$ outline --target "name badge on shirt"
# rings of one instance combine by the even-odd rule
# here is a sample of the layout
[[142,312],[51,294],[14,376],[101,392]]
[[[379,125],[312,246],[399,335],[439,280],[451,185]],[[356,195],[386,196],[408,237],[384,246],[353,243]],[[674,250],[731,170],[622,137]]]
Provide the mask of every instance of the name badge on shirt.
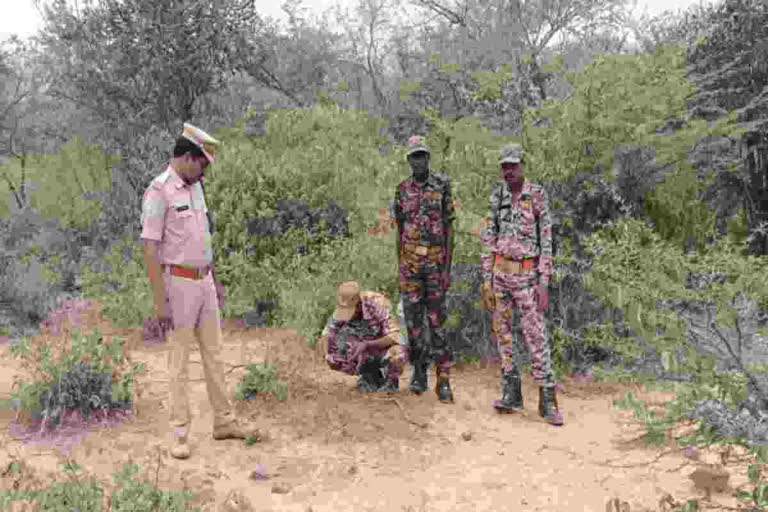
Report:
[[495,263],[500,266],[503,262],[503,256],[499,254],[497,254],[495,259]]

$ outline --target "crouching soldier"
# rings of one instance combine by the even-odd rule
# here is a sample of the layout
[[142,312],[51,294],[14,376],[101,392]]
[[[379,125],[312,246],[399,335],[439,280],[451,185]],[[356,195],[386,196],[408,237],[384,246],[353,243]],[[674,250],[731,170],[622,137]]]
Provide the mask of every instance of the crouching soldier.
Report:
[[358,375],[358,390],[362,392],[381,391],[395,392],[399,390],[399,379],[404,365],[408,363],[408,348],[402,341],[407,339],[400,332],[400,323],[396,315],[390,315],[390,301],[384,294],[376,292],[360,291],[357,282],[347,282],[340,285],[338,289],[337,307],[321,336],[321,347],[327,343],[326,360],[331,369],[350,375]]

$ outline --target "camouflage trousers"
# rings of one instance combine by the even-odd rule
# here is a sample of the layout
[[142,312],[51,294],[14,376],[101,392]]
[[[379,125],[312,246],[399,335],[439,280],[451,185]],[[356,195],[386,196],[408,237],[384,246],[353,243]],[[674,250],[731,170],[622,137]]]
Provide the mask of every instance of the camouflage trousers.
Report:
[[[400,265],[400,286],[403,311],[408,333],[408,339],[412,364],[434,363],[439,365],[440,373],[447,376],[450,372],[451,352],[443,325],[446,319],[445,300],[446,278],[440,265],[432,264],[424,256],[424,260],[420,265],[404,264]],[[427,316],[429,329],[429,343],[427,339],[427,331],[423,328],[425,315]]]
[[[534,382],[550,386],[554,385],[551,351],[549,346],[543,312],[539,306],[535,286],[539,280],[533,275],[509,274],[493,273],[493,288],[495,296],[496,308],[492,313],[492,341],[500,350],[502,370],[505,374],[516,369],[521,374],[523,343],[532,349],[532,370]],[[519,338],[522,331],[522,341]]]

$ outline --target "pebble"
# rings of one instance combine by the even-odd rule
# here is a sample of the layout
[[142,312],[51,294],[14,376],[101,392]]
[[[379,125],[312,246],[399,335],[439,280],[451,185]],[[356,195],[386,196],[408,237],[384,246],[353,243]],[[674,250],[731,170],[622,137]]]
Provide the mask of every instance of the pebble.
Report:
[[472,433],[468,431],[461,433],[461,437],[466,441],[468,441],[472,439]]

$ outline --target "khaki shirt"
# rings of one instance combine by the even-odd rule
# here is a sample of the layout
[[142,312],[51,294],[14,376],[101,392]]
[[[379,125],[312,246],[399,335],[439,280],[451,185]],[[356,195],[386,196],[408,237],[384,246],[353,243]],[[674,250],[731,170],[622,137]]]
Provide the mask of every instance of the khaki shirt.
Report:
[[202,267],[213,263],[213,252],[210,228],[206,214],[207,208],[200,182],[188,187],[169,164],[166,170],[155,178],[144,193],[142,204],[142,239],[160,241],[159,262],[163,264],[171,264],[195,267]]

